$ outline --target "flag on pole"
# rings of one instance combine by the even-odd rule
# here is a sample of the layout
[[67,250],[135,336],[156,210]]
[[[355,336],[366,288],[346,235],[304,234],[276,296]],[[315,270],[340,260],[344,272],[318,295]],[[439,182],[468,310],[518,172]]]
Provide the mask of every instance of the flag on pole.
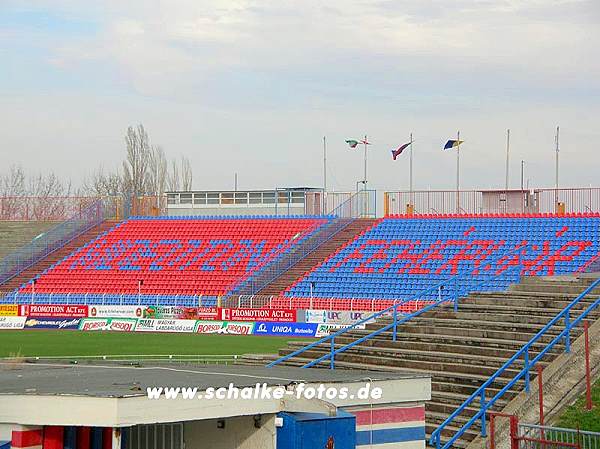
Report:
[[370,145],[370,143],[364,139],[359,141],[352,139],[344,141],[349,145],[350,148],[356,148],[359,144]]
[[451,149],[458,146],[464,142],[465,141],[460,140],[456,140],[450,139],[452,140],[448,140],[443,149],[445,150],[450,149]]
[[404,144],[399,147],[396,149],[391,151],[393,158],[393,160],[396,160],[397,158],[404,150],[405,149],[413,143],[411,142]]

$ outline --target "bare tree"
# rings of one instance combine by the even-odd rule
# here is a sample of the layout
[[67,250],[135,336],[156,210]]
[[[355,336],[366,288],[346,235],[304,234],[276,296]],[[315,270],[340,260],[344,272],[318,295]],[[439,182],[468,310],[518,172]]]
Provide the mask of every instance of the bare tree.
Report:
[[149,183],[148,187],[150,193],[159,195],[164,193],[167,182],[168,163],[163,149],[159,146],[153,146],[152,149],[148,175]]
[[30,215],[37,220],[53,220],[58,217],[62,217],[68,214],[69,201],[67,197],[71,196],[72,188],[70,181],[62,181],[55,173],[51,172],[46,174],[39,174],[29,178],[28,195],[32,197]]
[[189,159],[182,155],[181,160],[181,182],[182,190],[187,191],[192,191],[192,186],[193,176],[191,163]]
[[83,194],[88,195],[106,197],[115,197],[122,196],[125,190],[123,177],[120,172],[116,171],[105,173],[101,166],[92,173],[90,177],[84,180],[83,189]]
[[9,168],[8,172],[0,175],[0,196],[2,197],[0,200],[0,218],[5,219],[17,216],[23,205],[23,201],[20,197],[26,196],[26,177],[22,167],[13,165]]
[[181,180],[179,174],[179,168],[176,160],[172,160],[171,163],[170,171],[167,178],[167,187],[168,191],[176,191],[180,190],[180,182]]
[[125,188],[131,195],[140,196],[148,193],[148,183],[149,167],[152,153],[152,149],[150,145],[148,135],[142,124],[135,128],[129,127],[125,136],[126,148],[126,158],[123,163]]

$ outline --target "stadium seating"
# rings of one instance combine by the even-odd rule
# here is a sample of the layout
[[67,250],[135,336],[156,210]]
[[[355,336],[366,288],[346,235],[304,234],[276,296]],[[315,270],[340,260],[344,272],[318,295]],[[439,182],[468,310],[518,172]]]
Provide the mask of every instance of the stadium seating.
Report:
[[284,296],[298,298],[316,298],[348,298],[382,300],[405,300],[429,288],[434,288],[422,299],[432,299],[451,294],[451,289],[434,289],[442,281],[454,277],[462,288],[487,291],[504,290],[521,276],[539,276],[568,274],[581,271],[596,259],[600,251],[600,214],[576,214],[564,216],[515,215],[463,215],[399,216],[382,219],[286,290]]
[[261,216],[235,218],[213,217],[136,217],[123,222],[56,264],[36,278],[35,287],[30,282],[20,287],[20,292],[31,295],[35,289],[35,302],[69,303],[80,302],[85,295],[85,303],[138,304],[140,294],[162,304],[198,304],[198,295],[216,296],[225,294],[241,281],[267,263],[277,258],[330,221],[330,217],[291,217],[279,218]]

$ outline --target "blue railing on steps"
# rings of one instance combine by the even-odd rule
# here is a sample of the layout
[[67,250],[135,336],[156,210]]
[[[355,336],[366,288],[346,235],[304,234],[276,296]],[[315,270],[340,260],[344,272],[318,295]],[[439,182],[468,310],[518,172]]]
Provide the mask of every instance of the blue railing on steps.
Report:
[[[442,304],[450,302],[454,303],[454,311],[458,310],[459,299],[477,290],[478,287],[483,285],[494,279],[510,277],[514,280],[518,280],[521,265],[513,265],[506,271],[491,275],[480,276],[481,279],[474,283],[472,275],[458,274],[442,281],[422,291],[415,295],[355,323],[276,360],[268,364],[267,367],[273,367],[320,345],[329,343],[330,351],[317,359],[305,364],[302,368],[309,368],[329,359],[331,369],[335,369],[335,355],[343,352],[363,342],[391,329],[393,341],[397,341],[397,329],[399,325],[423,314]],[[335,339],[340,336],[364,324],[372,322],[386,315],[392,315],[392,322],[350,343],[339,348],[335,348]],[[421,300],[430,304],[410,314],[403,314],[399,310],[403,305]],[[525,246],[511,249],[490,261],[482,264],[491,266],[515,252],[524,250]],[[438,293],[439,300],[422,299],[425,295]],[[461,280],[468,280],[465,285],[461,286]],[[442,297],[441,291],[445,291],[445,297]],[[517,272],[511,275],[509,271]]]
[[[581,324],[588,314],[600,305],[600,296],[579,314],[577,318],[573,319],[572,309],[579,304],[596,288],[600,285],[600,278],[593,282],[566,307],[549,322],[484,383],[454,412],[432,433],[429,443],[439,449],[447,449],[452,447],[455,441],[459,438],[477,421],[481,421],[481,436],[486,437],[486,413],[495,403],[499,399],[519,381],[523,379],[525,386],[525,391],[529,392],[530,384],[530,370],[558,343],[564,339],[565,352],[570,352],[571,340],[571,330]],[[451,423],[469,406],[477,402],[480,410],[466,422],[459,429],[446,443],[442,445],[441,434],[446,428]],[[508,369],[515,363],[522,365],[520,371],[502,388],[491,398],[487,400],[486,389]],[[536,356],[532,357],[531,350],[532,346],[548,333],[550,329],[557,326],[564,326],[563,330],[550,341]]]

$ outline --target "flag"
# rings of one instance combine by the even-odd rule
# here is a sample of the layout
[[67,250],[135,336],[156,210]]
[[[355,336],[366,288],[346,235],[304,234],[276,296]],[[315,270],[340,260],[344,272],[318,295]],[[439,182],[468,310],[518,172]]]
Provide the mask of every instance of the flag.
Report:
[[358,144],[370,145],[370,143],[366,140],[361,140],[359,141],[352,139],[344,141],[349,145],[350,148],[356,148]]
[[463,143],[465,141],[459,140],[454,140],[450,139],[452,140],[448,140],[443,149],[445,150],[447,149],[451,149]]
[[393,156],[393,160],[397,160],[396,159],[403,151],[405,149],[409,146],[410,146],[412,142],[410,142],[403,145],[402,145],[395,150],[391,150],[392,156]]

